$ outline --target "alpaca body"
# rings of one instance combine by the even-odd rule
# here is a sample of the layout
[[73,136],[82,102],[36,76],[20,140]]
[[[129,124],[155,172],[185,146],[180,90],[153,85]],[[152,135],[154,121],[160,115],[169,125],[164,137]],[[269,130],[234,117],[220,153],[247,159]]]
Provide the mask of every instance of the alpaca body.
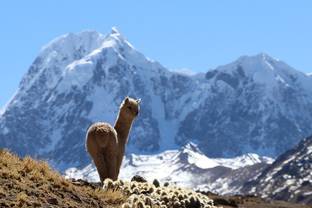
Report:
[[102,182],[106,178],[110,178],[116,181],[117,177],[117,158],[119,154],[118,141],[117,133],[113,127],[109,123],[99,122],[94,124],[88,129],[86,143],[86,147],[89,153],[93,160],[96,167],[97,167],[100,179]]
[[110,178],[113,180],[117,180],[125,150],[126,145],[133,120],[138,115],[139,109],[139,104],[140,100],[135,100],[131,98],[126,97],[122,104],[121,104],[119,113],[114,127],[107,123],[102,122],[98,122],[91,125],[87,131],[86,142],[86,148],[92,159],[97,169],[101,182],[103,182],[106,178]]

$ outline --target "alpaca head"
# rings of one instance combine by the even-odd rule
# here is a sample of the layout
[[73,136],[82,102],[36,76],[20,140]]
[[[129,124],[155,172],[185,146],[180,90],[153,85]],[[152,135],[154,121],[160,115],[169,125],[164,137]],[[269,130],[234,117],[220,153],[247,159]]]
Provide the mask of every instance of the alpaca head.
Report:
[[138,100],[128,97],[126,97],[122,103],[120,109],[120,115],[124,117],[122,118],[126,118],[132,120],[138,115],[140,108],[139,103],[140,105],[141,99],[136,99]]

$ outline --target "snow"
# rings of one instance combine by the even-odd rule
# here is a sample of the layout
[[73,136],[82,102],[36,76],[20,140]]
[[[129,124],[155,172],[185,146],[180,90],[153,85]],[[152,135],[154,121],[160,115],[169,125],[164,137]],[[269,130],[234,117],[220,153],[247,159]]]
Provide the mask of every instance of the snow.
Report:
[[21,103],[16,100],[16,97],[19,91],[19,90],[20,89],[16,90],[9,100],[3,105],[5,106],[0,107],[0,119],[5,112],[9,106],[15,104],[13,105],[19,106]]
[[119,109],[114,105],[111,104],[114,103],[113,99],[105,89],[99,87],[94,90],[93,91],[91,95],[89,95],[88,100],[93,101],[92,109],[87,117],[91,120],[95,122],[96,121],[104,121],[109,123],[113,125],[117,117],[117,114]]
[[84,31],[76,34],[72,33],[68,33],[60,36],[56,38],[47,44],[47,45],[43,46],[40,53],[41,55],[50,53],[52,51],[60,51],[64,54],[70,54],[74,51],[72,50],[78,49],[81,47],[85,48],[87,53],[93,50],[98,47],[104,39],[103,35],[95,31]]
[[[65,69],[62,75],[64,81],[57,88],[60,93],[68,91],[73,86],[83,86],[92,78],[95,65],[99,59],[105,60],[105,71],[112,66],[116,65],[118,59],[120,59],[130,64],[130,65],[141,66],[144,68],[150,68],[152,63],[155,68],[160,66],[159,64],[148,59],[134,48],[119,32],[114,26],[112,32],[105,37],[102,34],[91,32],[93,36],[97,36],[96,44],[91,44],[84,46],[85,52],[81,54],[81,58],[75,59],[62,63],[63,68]],[[82,43],[84,39],[88,39],[87,34],[68,34],[53,41],[44,49],[42,53],[53,57],[45,59],[48,65],[50,61],[54,61],[57,51],[50,49],[55,47],[63,53],[61,54],[70,54],[70,51],[78,50],[76,45],[75,47],[76,39],[81,39]],[[65,42],[63,48],[59,49],[60,42]],[[67,44],[65,44],[66,42],[71,42]],[[43,67],[43,70],[47,67]]]
[[82,170],[84,171],[80,171],[76,168],[70,168],[65,171],[65,178],[70,179],[68,178],[80,179],[84,178],[84,175],[88,175],[88,181],[91,182],[98,182],[100,180],[97,172],[94,167],[91,164],[87,166]]
[[183,75],[189,76],[193,76],[198,74],[199,73],[192,70],[193,69],[185,68],[182,68],[178,69],[173,69],[169,71]]
[[312,154],[312,146],[308,146],[310,147],[307,147],[307,154],[306,152],[307,155]]
[[[270,166],[266,169],[265,174],[262,174],[258,179],[254,181],[256,188],[252,190],[251,186],[249,193],[256,192],[259,196],[264,197],[274,198],[277,196],[285,198],[278,198],[284,200],[295,199],[298,197],[304,197],[306,192],[310,189],[310,185],[307,181],[312,181],[311,166],[309,162],[311,155],[309,150],[311,147],[311,137],[304,139],[294,148],[290,151],[286,152],[277,158],[277,162]],[[308,157],[308,161],[306,160]]]
[[50,134],[50,141],[44,148],[40,149],[40,154],[42,154],[50,152],[52,150],[54,150],[57,144],[62,138],[62,132],[59,130],[57,130],[53,132],[51,136]]
[[281,76],[277,75],[276,76],[276,80],[286,85],[287,86],[289,86]]
[[230,159],[226,158],[226,159],[219,158],[221,159],[215,159],[218,163],[222,164],[222,166],[228,167],[233,169],[237,169],[241,167],[243,167],[247,165],[252,165],[258,163],[264,162],[268,164],[269,164],[273,163],[273,159],[269,157],[262,157],[256,154],[252,153],[250,153]]
[[219,178],[214,182],[213,182],[206,184],[199,185],[195,188],[201,191],[205,191],[208,192],[208,191],[224,195],[230,195],[241,194],[240,191],[242,187],[240,185],[236,186],[231,185],[229,184],[233,181],[231,179],[225,178]]
[[87,60],[81,59],[83,60],[79,60],[72,63],[66,67],[66,71],[64,77],[64,81],[61,83],[65,83],[71,86],[81,86],[85,84],[86,82],[90,80],[93,74],[91,70],[92,70],[92,65],[94,64],[91,60]]
[[3,133],[4,135],[9,133],[9,129],[6,127],[3,128]]
[[312,191],[306,191],[308,192],[304,192],[303,195],[305,196],[312,195]]
[[274,68],[266,59],[266,56],[264,55],[263,54],[263,59],[265,62],[265,63],[269,68],[269,70],[270,68],[273,72]]
[[[190,165],[199,170],[207,170],[219,166],[227,167],[233,169],[235,169],[262,162],[261,157],[254,154],[244,155],[233,158],[216,158],[218,159],[209,158],[199,151],[197,146],[193,143],[189,143],[179,150],[168,150],[158,154],[150,155],[142,155],[132,154],[128,155],[124,158],[120,173],[120,178],[127,181],[135,175],[141,175],[151,182],[156,178],[162,183],[167,181],[184,187],[193,188],[199,188],[198,184],[193,180],[194,168],[188,169]],[[65,171],[65,176],[69,178],[82,179],[95,182],[96,181],[100,181],[95,168],[93,165],[89,165],[80,170],[76,168],[70,168]],[[208,175],[203,175],[202,178],[210,176]],[[187,159],[186,161],[184,160],[185,154]],[[221,184],[219,180],[216,184]],[[224,181],[224,186],[228,185]],[[222,190],[226,190],[225,186]]]
[[312,85],[311,78],[306,76],[307,75],[292,68],[283,62],[273,58],[266,54],[262,53],[254,56],[241,56],[238,60],[227,65],[221,66],[215,70],[222,71],[228,73],[232,73],[236,69],[238,65],[242,67],[245,73],[251,77],[253,77],[254,81],[264,86],[266,90],[266,97],[273,98],[275,97],[272,95],[273,89],[278,87],[275,79],[287,86],[292,86],[293,81],[290,77],[296,78],[298,83],[300,83],[301,87],[311,92],[312,90]]
[[211,159],[202,154],[198,153],[199,152],[194,152],[186,150],[182,151],[185,152],[186,152],[191,156],[188,159],[188,163],[191,164],[193,164],[202,169],[206,169],[215,167],[221,165],[218,162],[213,159]]
[[161,139],[160,140],[160,144],[161,148],[166,149],[178,148],[177,147],[177,145],[176,145],[174,140],[177,129],[177,125],[175,120],[169,120],[165,118],[165,114],[164,105],[159,96],[156,95],[152,97],[152,113],[153,117],[157,120],[159,129],[160,131],[160,135]]
[[120,33],[117,28],[116,26],[113,26],[111,30],[111,34],[120,34]]

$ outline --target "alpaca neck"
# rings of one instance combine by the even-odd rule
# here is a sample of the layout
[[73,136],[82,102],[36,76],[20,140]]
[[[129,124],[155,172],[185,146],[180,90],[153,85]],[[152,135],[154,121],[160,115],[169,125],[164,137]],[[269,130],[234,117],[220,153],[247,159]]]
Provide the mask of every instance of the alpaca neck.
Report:
[[125,146],[127,142],[129,133],[131,128],[132,122],[132,120],[129,120],[121,118],[120,114],[117,119],[114,127],[117,133],[119,145],[119,146],[123,151],[125,148]]

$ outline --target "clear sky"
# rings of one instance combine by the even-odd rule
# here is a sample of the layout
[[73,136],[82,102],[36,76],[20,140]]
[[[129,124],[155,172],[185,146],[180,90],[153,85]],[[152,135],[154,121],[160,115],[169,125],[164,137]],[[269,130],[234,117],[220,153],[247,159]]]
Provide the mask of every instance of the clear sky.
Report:
[[295,1],[279,0],[184,0],[117,0],[111,1],[99,0],[95,1],[63,0],[29,0],[25,1],[9,0],[0,2],[0,108],[7,102],[16,90],[20,80],[38,53],[41,47],[57,36],[69,32],[77,32],[88,29],[96,30],[104,34],[110,32],[111,26],[116,26],[121,32],[137,49],[150,58],[158,61],[165,66],[171,69],[187,68],[196,71],[206,71],[219,65],[228,63],[243,55],[251,55],[263,52],[285,61],[296,69],[306,72],[312,72],[312,0]]

